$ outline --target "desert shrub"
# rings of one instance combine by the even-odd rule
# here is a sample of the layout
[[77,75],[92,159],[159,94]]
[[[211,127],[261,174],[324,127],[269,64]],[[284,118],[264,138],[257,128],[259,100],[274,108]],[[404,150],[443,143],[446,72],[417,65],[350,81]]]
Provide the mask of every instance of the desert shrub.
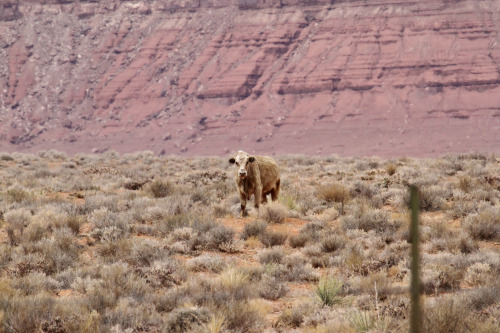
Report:
[[286,295],[289,289],[287,287],[283,282],[279,281],[274,277],[264,277],[259,284],[259,295],[264,298],[270,300],[276,300]]
[[472,190],[473,186],[473,182],[471,177],[467,175],[462,176],[458,177],[458,182],[457,187],[461,190],[466,193],[468,193]]
[[218,255],[208,254],[204,254],[200,256],[189,260],[188,259],[187,266],[189,270],[194,272],[207,271],[215,273],[219,273],[225,269],[231,262],[228,262],[222,257]]
[[[89,280],[84,283],[83,290],[87,296],[90,304],[93,308],[100,312],[107,308],[113,308],[121,297],[131,297],[140,301],[149,290],[146,281],[135,274],[130,272],[130,267],[126,264],[120,263],[116,263],[102,268],[102,278]],[[77,278],[74,283],[79,283]]]
[[454,244],[450,247],[451,251],[457,252],[457,251],[462,253],[467,254],[477,251],[479,247],[478,243],[469,237],[464,233],[460,233],[456,238],[453,239],[455,240]]
[[3,269],[7,267],[10,263],[12,259],[13,252],[13,248],[11,246],[4,244],[0,244],[0,269]]
[[168,258],[156,261],[151,264],[151,267],[144,269],[140,270],[141,272],[140,276],[146,280],[152,287],[164,287],[169,288],[175,285],[179,285],[183,282],[187,280],[188,273],[186,271],[182,262],[173,258]]
[[219,282],[222,287],[227,290],[237,290],[247,285],[249,281],[249,277],[247,273],[243,270],[234,266],[230,266],[224,270],[219,274]]
[[21,277],[31,273],[32,272],[45,272],[50,274],[53,273],[52,266],[48,266],[44,259],[43,255],[39,253],[30,253],[22,255],[17,254],[12,257],[12,263],[8,266],[9,273],[13,276]]
[[220,205],[213,205],[213,212],[214,216],[219,218],[224,217],[230,214],[230,210],[228,209],[224,206]]
[[126,262],[130,265],[135,267],[139,266],[149,266],[155,261],[162,259],[165,255],[162,244],[155,240],[147,239],[139,240],[133,240],[130,247],[126,253],[123,253],[122,260]]
[[31,223],[32,217],[30,211],[24,208],[17,208],[19,209],[11,210],[4,214],[4,220],[7,224],[7,229],[8,235],[10,239],[13,244],[17,243],[22,235],[25,228]]
[[30,192],[19,186],[15,186],[10,188],[5,192],[5,197],[8,202],[17,203],[29,202],[33,202],[35,200],[35,196]]
[[269,223],[281,223],[289,216],[289,212],[287,208],[281,204],[276,202],[272,202],[270,203],[262,206],[261,209],[261,216],[263,220]]
[[331,277],[329,277],[320,279],[315,291],[320,300],[322,304],[327,306],[331,306],[335,304],[340,304],[342,301],[342,297],[339,296],[339,292],[341,291],[343,285],[341,281]]
[[146,186],[146,192],[155,198],[162,198],[166,197],[170,195],[174,192],[174,186],[171,182],[159,179],[155,179],[150,183]]
[[170,234],[174,230],[180,228],[187,227],[191,225],[192,219],[189,215],[185,214],[176,214],[174,215],[168,215],[163,219],[156,223],[158,229],[161,234],[165,236]]
[[323,236],[324,231],[328,229],[324,221],[313,221],[308,223],[300,230],[300,234],[306,235],[307,236],[313,241],[319,241]]
[[496,207],[488,207],[483,209],[476,214],[472,214],[466,217],[462,225],[469,233],[474,239],[483,240],[496,240],[500,239],[500,208]]
[[467,309],[466,304],[453,298],[442,298],[444,299],[439,299],[433,302],[428,302],[424,307],[422,322],[422,328],[425,333],[450,333],[471,332],[471,324],[469,320],[469,309]]
[[10,154],[6,153],[2,153],[1,155],[0,153],[0,160],[3,161],[13,161],[14,159]]
[[7,327],[14,332],[36,332],[41,322],[50,320],[51,315],[55,304],[56,303],[54,298],[45,293],[41,293],[36,295],[22,296],[13,297],[9,299],[6,307],[2,309],[3,311],[2,321],[3,327]]
[[181,333],[189,331],[209,321],[210,315],[210,311],[205,308],[196,308],[182,308],[176,309],[170,314],[166,324],[167,332],[177,332]]
[[99,192],[91,195],[85,195],[85,203],[82,208],[82,213],[89,214],[93,213],[95,210],[99,210],[103,211],[106,209],[111,212],[115,213],[119,211],[118,204],[117,195],[107,194]]
[[453,218],[463,218],[472,213],[477,213],[479,207],[476,201],[471,199],[470,197],[462,194],[454,194],[453,200],[450,204],[450,209],[449,207],[448,214]]
[[350,189],[350,193],[351,197],[363,197],[369,199],[373,198],[377,191],[373,189],[373,187],[366,183],[357,181],[352,185]]
[[423,211],[435,211],[439,210],[443,208],[445,204],[447,199],[451,196],[451,192],[448,189],[438,185],[431,185],[425,186],[420,187],[420,209]]
[[143,304],[131,298],[123,298],[118,301],[117,306],[106,313],[104,318],[105,326],[102,327],[103,330],[109,330],[113,332],[134,331],[147,331],[155,328],[159,325],[164,324],[161,319],[161,318],[157,313],[150,311],[149,306]]
[[344,206],[351,198],[349,190],[344,186],[340,184],[331,184],[329,185],[324,185],[318,188],[317,193],[317,197],[326,202],[331,203],[335,202],[341,204],[341,215],[344,211]]
[[249,238],[250,237],[257,237],[261,235],[264,232],[267,227],[267,223],[263,221],[256,220],[245,224],[245,225],[240,237],[245,240]]
[[438,292],[454,290],[458,289],[464,274],[462,271],[455,268],[450,265],[443,264],[445,265],[435,265],[434,267],[426,268],[422,269],[422,282],[421,284],[424,292],[427,294],[440,293]]
[[352,328],[353,327],[356,331],[357,332],[369,332],[376,327],[375,322],[375,321],[373,317],[368,312],[364,311],[357,311],[353,313],[352,313],[350,317],[349,318],[349,322]]
[[269,247],[275,246],[282,245],[285,243],[288,236],[286,233],[272,231],[266,230],[260,234],[259,239],[262,243],[264,246]]
[[491,279],[493,279],[492,269],[490,265],[486,263],[478,262],[468,267],[464,277],[464,281],[471,285],[483,285],[487,283]]
[[391,176],[395,174],[397,170],[397,165],[393,163],[388,163],[387,165],[386,163],[385,169],[388,175]]
[[362,271],[362,267],[365,260],[365,256],[362,249],[358,244],[354,244],[350,243],[345,249],[342,253],[343,261],[346,267],[351,270],[358,273]]
[[72,230],[72,231],[75,235],[79,233],[81,225],[83,224],[83,220],[81,216],[76,215],[72,214],[74,215],[68,215],[65,220],[65,225]]
[[253,333],[261,332],[264,321],[263,315],[259,309],[252,305],[247,301],[238,301],[230,303],[226,308],[224,312],[226,320],[226,327],[228,331],[233,332],[239,332],[241,333],[246,332]]
[[[104,235],[101,241],[101,246],[97,248],[97,251],[100,256],[100,260],[105,263],[110,263],[119,261],[123,257],[128,255],[131,249],[133,243],[131,239],[127,238],[122,238],[116,235],[120,235],[119,231],[115,228],[106,228],[104,231]],[[94,237],[95,235],[93,232],[92,234]]]
[[128,216],[124,214],[114,212],[105,207],[101,208],[93,211],[90,216],[90,222],[94,224],[95,229],[100,229],[104,230],[108,228],[115,228],[119,231],[121,238],[127,235],[129,231]]
[[382,210],[369,208],[357,208],[352,215],[344,216],[341,221],[342,221],[342,225],[345,230],[356,229],[360,229],[367,232],[373,230],[379,232],[392,232],[398,227],[390,222],[390,214]]
[[304,258],[299,254],[291,255],[284,258],[283,264],[271,264],[267,265],[265,270],[266,274],[270,276],[275,278],[280,281],[286,281],[291,282],[296,281],[309,282],[318,280],[318,275],[312,268],[311,264]]
[[305,246],[307,242],[311,240],[311,237],[308,235],[304,233],[300,233],[296,235],[292,235],[288,238],[289,242],[289,245],[293,248],[301,248]]
[[41,150],[38,154],[39,157],[51,160],[65,160],[68,158],[67,157],[66,153],[58,151],[54,149],[51,149],[48,151]]
[[284,258],[284,254],[283,249],[279,247],[274,248],[262,250],[259,254],[259,262],[263,264],[278,264],[282,263]]
[[358,289],[359,287],[361,293],[365,293],[378,298],[378,300],[383,301],[387,299],[391,294],[393,290],[390,282],[386,273],[382,272],[376,272],[378,273],[369,274],[368,276],[361,278],[358,284]]
[[290,309],[284,309],[276,321],[274,325],[276,327],[285,327],[298,328],[303,324],[305,320],[305,316],[311,312],[315,308],[310,304],[304,303],[297,306],[295,306]]
[[42,272],[33,272],[26,275],[13,280],[11,286],[18,290],[24,295],[34,295],[38,294],[42,292],[52,292],[60,288],[62,286],[58,281]]
[[254,294],[255,289],[251,288],[249,276],[244,270],[229,266],[220,273],[217,279],[212,280],[200,279],[189,279],[182,287],[182,291],[185,296],[189,297],[193,303],[199,306],[208,306],[218,308],[223,308],[232,302],[243,301],[247,300]]
[[323,252],[325,252],[329,253],[334,252],[341,248],[345,245],[345,243],[340,237],[333,235],[328,235],[321,243],[321,248]]
[[227,250],[231,249],[231,246],[234,242],[234,237],[235,231],[231,228],[221,225],[212,224],[208,229],[205,229],[205,226],[199,226],[202,228],[197,230],[198,232],[198,236],[191,239],[191,243],[190,245],[193,250],[219,250],[227,252]]
[[54,229],[60,228],[67,227],[67,220],[69,215],[65,208],[67,208],[62,204],[57,204],[48,204],[44,205],[38,209],[32,219],[35,220],[47,228]]
[[468,292],[464,297],[464,301],[473,309],[477,311],[480,311],[496,303],[498,303],[498,299],[500,299],[500,284],[497,280],[495,283],[490,286],[485,286],[474,289]]
[[187,302],[187,298],[185,294],[180,293],[176,290],[170,289],[164,294],[157,294],[152,297],[152,303],[156,311],[160,313],[167,313],[172,311],[175,309],[180,307]]

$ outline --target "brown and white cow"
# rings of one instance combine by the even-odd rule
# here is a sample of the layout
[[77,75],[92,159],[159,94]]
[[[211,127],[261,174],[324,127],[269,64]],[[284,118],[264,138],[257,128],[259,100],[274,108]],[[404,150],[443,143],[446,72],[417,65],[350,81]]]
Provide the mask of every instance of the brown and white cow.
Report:
[[278,199],[280,187],[280,175],[278,167],[274,159],[266,156],[251,156],[245,152],[240,150],[235,157],[230,158],[229,162],[238,166],[237,174],[235,179],[240,196],[241,212],[242,217],[246,215],[246,204],[252,195],[254,195],[254,206],[258,209],[261,202],[266,203],[268,194],[271,194],[271,199],[274,201]]

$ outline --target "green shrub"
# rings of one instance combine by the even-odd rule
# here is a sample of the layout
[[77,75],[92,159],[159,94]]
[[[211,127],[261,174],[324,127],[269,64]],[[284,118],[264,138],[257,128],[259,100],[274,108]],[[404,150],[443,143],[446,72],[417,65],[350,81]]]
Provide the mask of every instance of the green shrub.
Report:
[[330,306],[342,303],[343,299],[339,294],[343,286],[342,282],[334,278],[321,278],[316,289],[316,294],[321,301],[323,305]]

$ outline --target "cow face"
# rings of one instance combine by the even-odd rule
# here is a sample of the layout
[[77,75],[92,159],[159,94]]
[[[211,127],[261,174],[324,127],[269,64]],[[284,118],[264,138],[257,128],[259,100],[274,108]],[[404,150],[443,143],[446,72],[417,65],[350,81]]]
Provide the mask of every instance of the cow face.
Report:
[[255,161],[255,157],[249,156],[246,152],[242,151],[238,151],[238,152],[235,157],[229,159],[230,164],[236,164],[238,167],[238,175],[241,179],[245,179],[248,175],[248,171],[249,163],[253,163]]

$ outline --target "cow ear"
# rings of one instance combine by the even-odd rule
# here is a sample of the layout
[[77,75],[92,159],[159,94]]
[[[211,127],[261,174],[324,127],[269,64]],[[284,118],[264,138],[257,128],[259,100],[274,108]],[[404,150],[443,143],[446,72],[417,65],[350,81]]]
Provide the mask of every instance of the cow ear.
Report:
[[229,161],[229,163],[234,164],[235,163],[235,159],[234,158],[230,158]]
[[249,157],[248,161],[251,163],[253,163],[255,160],[255,158],[253,157]]

